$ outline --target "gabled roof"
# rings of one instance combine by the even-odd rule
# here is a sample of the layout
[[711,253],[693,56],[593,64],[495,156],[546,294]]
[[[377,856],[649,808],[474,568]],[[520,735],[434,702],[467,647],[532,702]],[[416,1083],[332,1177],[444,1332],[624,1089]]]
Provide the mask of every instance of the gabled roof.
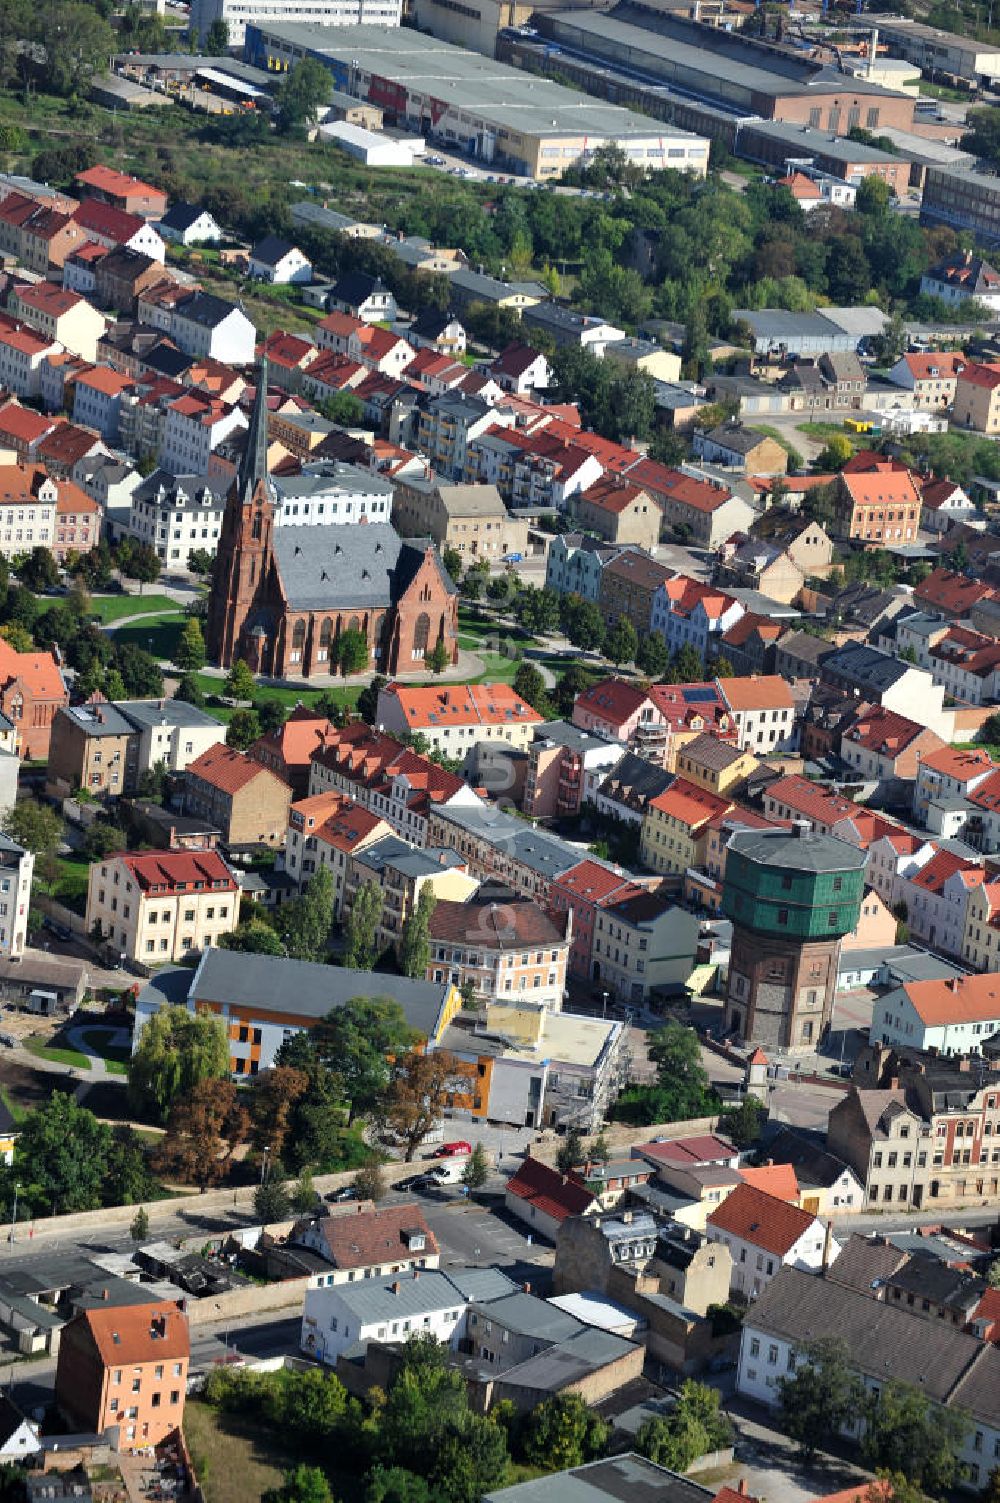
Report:
[[262,736],[251,749],[251,757],[259,751],[270,752],[288,766],[304,767],[309,765],[315,752],[324,745],[327,734],[335,729],[328,718],[313,711],[310,707],[301,704],[296,706],[283,726]]
[[936,1027],[996,1020],[1000,1019],[1000,974],[959,975],[946,979],[906,982],[900,989],[926,1027]]
[[927,734],[924,727],[902,715],[881,707],[877,707],[868,714],[859,718],[854,725],[844,732],[842,740],[883,756],[895,757],[902,753],[912,742]]
[[921,767],[961,782],[999,770],[988,752],[983,748],[961,748],[945,745],[921,756]]
[[267,234],[254,244],[250,253],[251,259],[260,263],[274,268],[291,252],[296,249],[293,243],[273,234]]
[[490,368],[494,374],[516,378],[525,374],[542,356],[540,351],[526,344],[512,343],[505,348],[493,362]]
[[947,615],[964,616],[979,602],[993,596],[995,592],[992,587],[980,581],[939,567],[935,569],[914,589],[914,599],[921,604],[941,611]]
[[595,1203],[595,1197],[574,1172],[565,1175],[536,1158],[528,1156],[507,1183],[506,1192],[530,1205],[543,1214],[561,1222],[569,1217],[586,1214]]
[[165,1301],[109,1308],[90,1308],[74,1318],[93,1343],[104,1367],[120,1367],[154,1362],[160,1359],[175,1361],[189,1358],[190,1346],[187,1316],[176,1306]]
[[666,791],[650,800],[650,809],[655,809],[690,830],[696,830],[713,818],[725,812],[732,807],[732,802],[682,778],[677,778]]
[[[425,1245],[419,1256],[437,1255],[439,1248],[433,1233],[428,1226],[422,1211],[417,1205],[410,1203],[369,1210],[360,1210],[354,1215],[328,1216],[314,1224],[324,1245],[323,1255],[336,1268],[356,1269],[389,1262],[409,1255],[409,1239],[416,1232],[424,1237]],[[299,1226],[292,1229],[291,1238],[295,1241]]]
[[744,1181],[737,1186],[707,1218],[707,1226],[728,1234],[779,1258],[785,1257],[799,1239],[816,1225],[816,1217]]
[[212,217],[204,206],[177,201],[169,209],[161,218],[160,223],[173,230],[183,233],[192,227],[203,214]]
[[574,703],[576,708],[620,724],[639,711],[649,698],[645,690],[624,680],[612,678],[604,680],[580,693]]
[[142,893],[196,891],[199,887],[236,890],[237,884],[234,875],[221,856],[216,851],[168,851],[145,853],[124,851],[110,854],[105,860],[109,865],[117,860],[123,863]]
[[795,1170],[791,1164],[779,1162],[769,1162],[759,1167],[741,1167],[737,1171],[744,1182],[770,1196],[791,1204],[797,1204],[800,1192]]
[[138,216],[119,209],[112,205],[93,198],[86,198],[74,212],[73,217],[81,227],[98,235],[105,236],[119,244],[126,244],[143,228],[145,221]]
[[258,778],[282,781],[258,761],[221,743],[208,749],[187,765],[187,776],[200,781],[229,794],[237,793]]
[[985,880],[985,869],[975,862],[961,857],[947,850],[938,850],[918,873],[909,878],[912,885],[926,892],[941,894],[947,881],[956,874],[960,874],[966,886],[980,886]]

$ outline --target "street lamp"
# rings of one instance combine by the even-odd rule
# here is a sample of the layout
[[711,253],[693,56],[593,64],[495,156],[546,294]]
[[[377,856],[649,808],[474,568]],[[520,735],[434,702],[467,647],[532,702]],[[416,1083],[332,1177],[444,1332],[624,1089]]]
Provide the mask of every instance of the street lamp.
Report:
[[267,1160],[270,1149],[270,1145],[264,1145],[261,1167],[261,1177],[260,1182],[262,1187],[264,1185],[267,1166]]
[[17,1200],[19,1188],[19,1182],[15,1181],[13,1209],[9,1241],[12,1246],[16,1242],[15,1231],[17,1216]]

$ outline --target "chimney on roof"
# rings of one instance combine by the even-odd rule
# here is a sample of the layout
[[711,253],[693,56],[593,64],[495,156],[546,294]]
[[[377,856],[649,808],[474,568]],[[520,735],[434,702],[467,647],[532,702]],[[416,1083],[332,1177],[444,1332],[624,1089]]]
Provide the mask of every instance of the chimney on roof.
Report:
[[421,1273],[420,1267],[414,1267],[412,1270],[412,1275],[415,1283],[419,1278]]
[[889,1078],[888,1089],[894,1091],[899,1089],[900,1082],[898,1076],[893,1076]]
[[962,978],[961,976],[957,975],[948,979],[946,983],[947,988],[953,992],[958,992]]
[[109,1289],[105,1287],[101,1291],[101,1296],[100,1296],[103,1301],[108,1301],[110,1298],[110,1293]]
[[394,1280],[391,1285],[391,1290],[394,1295],[399,1295],[401,1286],[399,1280]]
[[822,1262],[822,1269],[824,1274],[826,1274],[831,1264],[832,1239],[832,1220],[828,1219],[826,1223]]
[[748,1492],[746,1480],[744,1477],[740,1477],[737,1487],[738,1493],[744,1496],[748,1496]]

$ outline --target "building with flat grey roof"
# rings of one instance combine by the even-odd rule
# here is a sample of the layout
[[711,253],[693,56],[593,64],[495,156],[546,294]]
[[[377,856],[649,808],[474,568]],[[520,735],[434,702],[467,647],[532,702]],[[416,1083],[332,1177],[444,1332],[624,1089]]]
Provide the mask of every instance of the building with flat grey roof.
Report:
[[625,1],[609,12],[574,10],[539,15],[534,23],[543,37],[574,54],[621,66],[645,78],[667,84],[698,99],[750,116],[797,122],[836,135],[846,135],[857,125],[874,131],[889,123],[908,128],[913,124],[914,100],[816,63],[799,54],[714,27]]
[[927,169],[920,214],[921,224],[943,223],[955,229],[972,231],[979,239],[991,244],[1000,243],[1000,177],[956,167],[932,166]]
[[880,147],[856,142],[837,134],[782,120],[741,121],[737,126],[734,154],[747,160],[784,170],[793,168],[815,170],[857,186],[866,176],[877,176],[884,180],[898,196],[903,196],[909,184],[910,163],[901,156]]
[[874,14],[868,11],[861,20],[846,24],[868,36],[875,27],[880,41],[885,44],[892,56],[902,58],[916,65],[931,79],[988,86],[1000,76],[1000,49],[967,36],[962,36],[919,21],[895,15]]
[[617,143],[634,162],[651,169],[670,167],[705,176],[708,163],[708,141],[685,131],[656,129],[645,116],[536,77],[409,29],[403,31],[367,25],[340,27],[259,23],[246,26],[247,60],[269,69],[290,67],[308,55],[330,68],[337,89],[383,106],[388,121],[486,162],[535,179],[552,179],[605,144]]
[[710,1503],[714,1492],[691,1480],[634,1454],[630,1453],[598,1461],[490,1492],[483,1497],[482,1503],[623,1503],[627,1499],[632,1503]]

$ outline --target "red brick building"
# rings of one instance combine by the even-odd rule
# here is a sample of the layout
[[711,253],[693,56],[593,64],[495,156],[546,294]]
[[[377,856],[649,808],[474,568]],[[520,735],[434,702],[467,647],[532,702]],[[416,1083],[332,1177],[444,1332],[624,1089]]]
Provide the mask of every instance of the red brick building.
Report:
[[0,637],[0,710],[15,726],[19,754],[25,759],[45,760],[48,756],[52,722],[58,709],[69,705],[69,695],[61,673],[52,654],[44,652],[18,652],[4,639]]
[[338,639],[347,631],[361,632],[368,646],[368,667],[393,675],[422,667],[425,656],[442,643],[453,663],[457,658],[457,593],[432,543],[401,539],[388,524],[349,524],[325,527],[275,527],[276,497],[267,475],[266,361],[262,361],[250,430],[237,478],[228,496],[217,553],[207,635],[209,659],[225,668],[243,657],[254,672],[275,677],[308,678],[335,672]]

